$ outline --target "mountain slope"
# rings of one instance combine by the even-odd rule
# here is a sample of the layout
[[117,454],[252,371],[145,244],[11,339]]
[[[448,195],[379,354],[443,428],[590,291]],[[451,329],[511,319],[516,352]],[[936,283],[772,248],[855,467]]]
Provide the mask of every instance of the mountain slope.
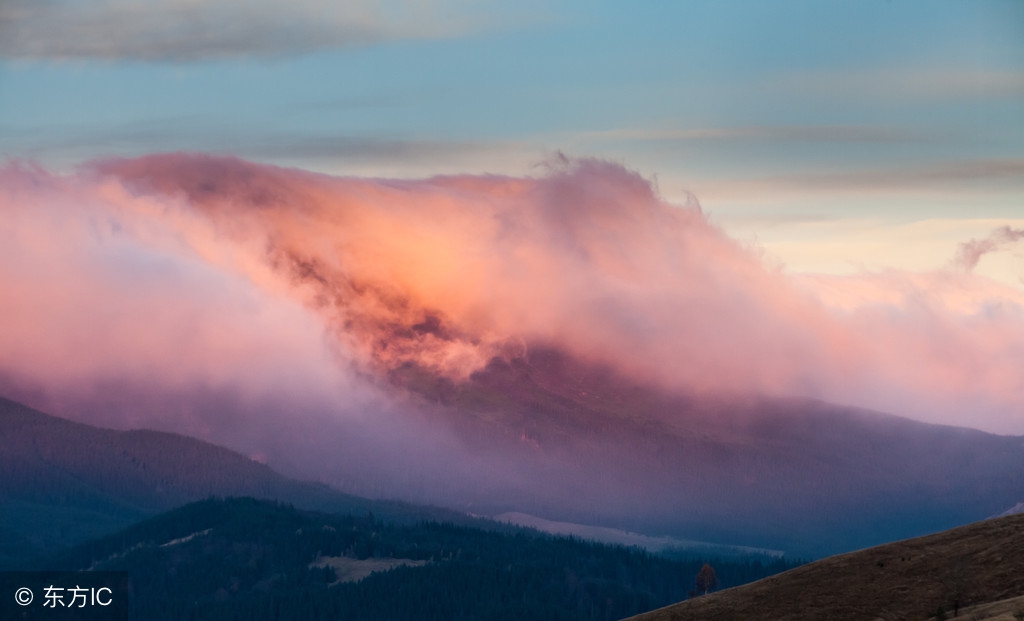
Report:
[[145,430],[121,431],[102,429],[53,417],[0,397],[0,533],[0,563],[9,563],[108,533],[150,515],[208,496],[247,496],[280,500],[311,509],[364,513],[372,511],[380,517],[413,519],[458,519],[459,514],[401,503],[374,501],[341,493],[323,485],[292,480],[233,451],[180,435]]
[[1024,595],[1024,515],[1014,515],[973,524],[936,534],[824,559],[754,583],[703,596],[635,617],[636,621],[767,619],[795,621],[889,619],[925,619],[943,610],[952,616],[965,607]]
[[820,556],[946,529],[997,514],[1024,497],[1024,438],[993,435],[976,430],[928,424],[894,416],[808,400],[715,395],[674,394],[624,379],[608,369],[585,364],[553,349],[533,348],[526,356],[497,360],[459,384],[408,365],[392,373],[392,382],[405,388],[433,418],[446,420],[471,445],[519,465],[538,484],[526,490],[482,490],[477,500],[493,512],[522,511],[550,519],[603,525],[648,533],[785,550],[799,555]]

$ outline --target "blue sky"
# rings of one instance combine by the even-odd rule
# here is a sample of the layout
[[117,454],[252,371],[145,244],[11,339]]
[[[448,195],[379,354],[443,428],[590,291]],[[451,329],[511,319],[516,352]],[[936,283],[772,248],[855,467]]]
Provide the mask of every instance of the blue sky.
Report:
[[[479,2],[404,1],[348,3],[166,0],[11,0],[0,7],[0,154],[7,159],[30,159],[63,171],[94,157],[185,150],[235,154],[250,159],[339,174],[415,177],[444,172],[527,174],[555,152],[612,159],[657,179],[664,196],[681,203],[694,194],[714,220],[738,238],[759,243],[790,270],[836,272],[893,267],[938,268],[961,242],[1003,225],[1024,226],[1024,3],[1018,0],[697,2]],[[1020,253],[987,257],[979,272],[1019,286],[1024,275]]]

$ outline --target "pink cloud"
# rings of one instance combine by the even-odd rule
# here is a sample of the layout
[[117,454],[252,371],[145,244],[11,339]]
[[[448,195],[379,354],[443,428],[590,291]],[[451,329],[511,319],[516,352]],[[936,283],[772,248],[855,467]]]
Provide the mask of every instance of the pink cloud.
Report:
[[[9,387],[41,387],[44,393],[74,401],[74,395],[95,394],[97,386],[133,384],[154,393],[230,390],[249,400],[305,395],[306,399],[335,400],[344,392],[345,378],[336,371],[339,358],[316,315],[295,301],[262,289],[251,281],[206,259],[192,247],[219,236],[204,219],[189,214],[184,206],[173,201],[134,197],[116,183],[76,177],[61,178],[38,169],[14,166],[0,172],[0,210],[4,224],[0,244],[0,299],[4,300],[0,336],[0,373]],[[229,264],[234,250],[224,249],[221,260]],[[152,421],[109,420],[115,424],[147,423]]]
[[765,266],[758,256],[709,223],[699,208],[668,205],[642,176],[615,164],[591,160],[554,162],[540,177],[454,176],[410,181],[332,177],[202,155],[174,154],[99,162],[67,178],[17,166],[5,169],[0,204],[7,230],[0,256],[0,292],[13,303],[0,330],[0,372],[47,386],[84,385],[99,378],[132,378],[180,387],[207,382],[258,395],[298,389],[325,403],[376,384],[386,372],[410,361],[460,380],[496,356],[514,356],[533,345],[555,345],[580,358],[613,367],[634,378],[680,391],[806,395],[942,422],[1024,433],[1024,385],[1017,370],[1024,367],[1024,293],[965,272],[869,273],[848,277],[790,275]]

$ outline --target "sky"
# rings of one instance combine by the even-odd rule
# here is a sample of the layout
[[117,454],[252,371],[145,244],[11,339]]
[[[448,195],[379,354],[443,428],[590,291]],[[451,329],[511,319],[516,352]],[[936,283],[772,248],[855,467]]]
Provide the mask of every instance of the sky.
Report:
[[[663,195],[677,203],[695,195],[712,219],[743,241],[756,242],[793,270],[850,273],[863,269],[935,267],[950,257],[958,243],[1024,219],[1024,7],[1018,0],[701,2],[491,2],[424,0],[336,3],[223,0],[7,0],[0,9],[0,152],[5,158],[30,159],[63,171],[94,157],[184,150],[234,154],[248,159],[337,174],[404,177],[449,173],[528,174],[554,152],[612,159],[655,179]],[[977,271],[1012,284],[1023,278],[1019,256],[1001,252],[982,261]]]
[[122,404],[117,426],[156,424],[214,438],[237,433],[242,411],[289,407],[311,418],[333,403],[356,419],[391,407],[360,374],[413,360],[457,379],[524,343],[557,342],[572,353],[669,388],[797,394],[1001,433],[1024,430],[1024,245],[1024,4],[1018,1],[536,2],[409,1],[340,3],[221,0],[9,0],[0,5],[0,205],[0,291],[9,302],[0,336],[0,383],[60,411],[112,408],[111,386],[124,402],[148,398],[150,417]]

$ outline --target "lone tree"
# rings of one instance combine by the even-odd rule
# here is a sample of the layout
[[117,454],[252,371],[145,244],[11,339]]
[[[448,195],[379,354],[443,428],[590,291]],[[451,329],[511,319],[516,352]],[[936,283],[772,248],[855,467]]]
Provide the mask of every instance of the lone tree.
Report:
[[965,557],[959,557],[951,560],[945,578],[944,583],[947,593],[949,604],[952,608],[954,617],[958,617],[960,608],[968,598],[967,596],[971,586],[969,583],[972,577],[970,573],[969,560]]
[[717,578],[714,570],[710,565],[705,563],[696,576],[696,584],[697,592],[705,595],[717,587]]

